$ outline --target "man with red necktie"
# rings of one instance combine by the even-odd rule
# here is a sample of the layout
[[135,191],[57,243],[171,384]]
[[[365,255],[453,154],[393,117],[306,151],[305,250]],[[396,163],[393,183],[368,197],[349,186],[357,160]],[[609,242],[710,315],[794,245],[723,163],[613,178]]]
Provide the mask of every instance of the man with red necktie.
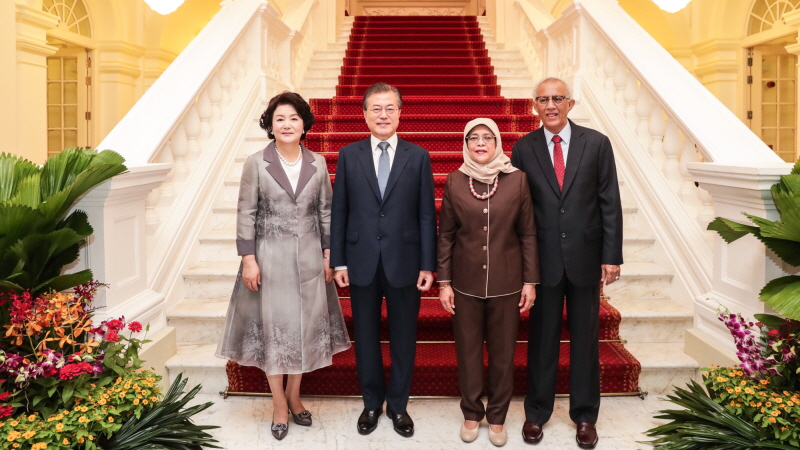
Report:
[[613,151],[608,137],[596,131],[575,124],[566,117],[575,103],[565,82],[556,78],[545,78],[535,88],[534,106],[543,126],[520,139],[512,148],[512,164],[527,174],[536,220],[541,276],[529,324],[528,373],[528,390],[525,401],[526,420],[522,432],[525,441],[536,445],[543,437],[543,426],[552,415],[556,390],[562,315],[566,296],[570,344],[570,417],[577,425],[576,441],[580,448],[594,448],[598,440],[596,428],[600,399],[599,360],[599,291],[601,282],[610,284],[619,279],[622,256],[622,211]]

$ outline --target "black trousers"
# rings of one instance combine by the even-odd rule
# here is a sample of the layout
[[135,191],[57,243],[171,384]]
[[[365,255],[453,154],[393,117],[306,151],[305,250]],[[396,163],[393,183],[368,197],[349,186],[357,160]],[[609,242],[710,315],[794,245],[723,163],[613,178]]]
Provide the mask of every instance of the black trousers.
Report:
[[565,296],[566,300],[570,341],[570,418],[575,422],[596,423],[600,404],[599,327],[599,282],[593,286],[579,287],[569,282],[565,273],[559,283],[554,286],[536,285],[537,297],[531,312],[529,325],[528,364],[527,376],[528,390],[524,405],[527,420],[542,424],[546,423],[552,415],[555,400],[562,317]]
[[[382,263],[379,261],[375,278],[368,286],[350,286],[351,299],[355,339],[355,351],[358,376],[365,408],[372,410],[382,407],[385,400],[389,409],[398,414],[406,411],[410,392],[416,349],[416,329],[420,306],[420,292],[415,285],[400,287],[391,286],[386,277]],[[386,297],[389,331],[391,363],[390,381],[385,383],[380,340],[381,318],[381,307],[384,295]]]

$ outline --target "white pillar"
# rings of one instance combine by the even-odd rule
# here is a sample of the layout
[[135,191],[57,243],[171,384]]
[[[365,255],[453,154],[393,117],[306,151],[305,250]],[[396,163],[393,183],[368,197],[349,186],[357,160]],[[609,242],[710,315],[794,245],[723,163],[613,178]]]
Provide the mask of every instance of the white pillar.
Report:
[[[739,313],[751,318],[754,314],[770,312],[770,308],[759,300],[759,292],[767,282],[784,274],[779,261],[761,242],[750,234],[730,244],[726,244],[719,236],[714,236],[712,288],[710,292],[695,299],[694,313],[695,317],[694,328],[691,332],[711,345],[727,350],[729,356],[733,356],[735,352],[732,338],[722,322],[718,320],[716,310],[720,305],[734,313]],[[770,187],[791,171],[791,165],[784,163],[763,164],[759,167],[722,165],[722,164],[693,162],[686,164],[695,181],[713,197],[716,216],[752,225],[742,212],[776,221],[778,214],[771,196]],[[686,352],[693,357],[692,351],[700,351],[687,347]]]
[[150,191],[158,187],[171,170],[171,164],[149,164],[145,166],[129,167],[129,172],[119,175],[92,190],[78,202],[75,208],[85,211],[94,230],[87,245],[81,249],[79,261],[70,271],[78,271],[89,267],[93,272],[94,278],[110,286],[98,292],[95,305],[106,307],[99,310],[97,316],[100,321],[108,317],[125,316],[126,320],[137,320],[145,324],[150,324],[152,333],[166,326],[164,295],[150,290],[147,276],[145,200]]

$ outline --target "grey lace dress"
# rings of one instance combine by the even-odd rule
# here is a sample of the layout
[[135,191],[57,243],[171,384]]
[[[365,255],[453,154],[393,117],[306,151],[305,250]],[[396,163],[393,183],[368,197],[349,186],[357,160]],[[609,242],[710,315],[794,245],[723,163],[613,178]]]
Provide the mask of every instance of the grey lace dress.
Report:
[[350,348],[350,343],[334,283],[325,284],[322,249],[329,247],[330,234],[331,182],[324,158],[304,148],[300,175],[295,193],[280,162],[273,142],[263,150],[248,157],[244,165],[238,202],[237,223],[237,248],[239,255],[254,254],[261,271],[261,286],[258,292],[251,291],[243,284],[241,264],[233,289],[222,338],[215,355],[243,365],[260,367],[268,375],[306,373],[332,364],[332,355]]

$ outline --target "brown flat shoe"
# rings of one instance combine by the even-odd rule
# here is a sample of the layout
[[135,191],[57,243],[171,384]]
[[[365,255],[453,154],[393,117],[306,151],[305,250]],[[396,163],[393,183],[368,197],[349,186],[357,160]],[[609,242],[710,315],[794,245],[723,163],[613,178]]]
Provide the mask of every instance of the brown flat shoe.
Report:
[[522,431],[523,440],[527,443],[532,444],[538,444],[542,440],[543,436],[542,425],[531,421],[525,421]]
[[583,449],[594,449],[597,444],[598,440],[595,424],[580,422],[576,424],[577,426],[576,441],[579,447]]

